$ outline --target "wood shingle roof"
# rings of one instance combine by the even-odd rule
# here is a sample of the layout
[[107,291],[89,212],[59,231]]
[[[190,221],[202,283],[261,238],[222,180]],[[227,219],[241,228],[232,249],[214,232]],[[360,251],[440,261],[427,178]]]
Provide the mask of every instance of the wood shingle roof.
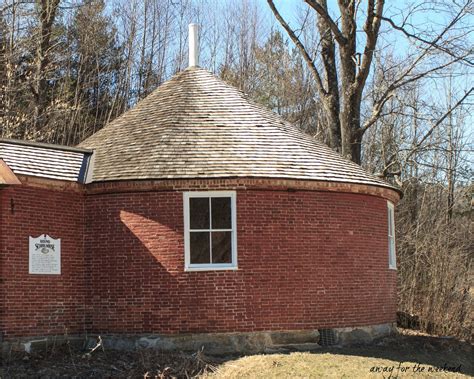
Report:
[[0,139],[0,157],[11,170],[15,174],[19,174],[59,180],[84,183],[86,179],[87,170],[89,166],[89,161],[92,151],[65,146],[18,140],[4,139]]
[[84,141],[78,146],[96,150],[92,181],[103,181],[146,179],[219,178],[231,177],[303,179],[366,184],[392,188],[389,184],[366,172],[358,165],[345,159],[325,145],[307,135],[274,113],[248,99],[246,95],[222,81],[206,70],[196,67],[191,67],[179,73],[121,116]]

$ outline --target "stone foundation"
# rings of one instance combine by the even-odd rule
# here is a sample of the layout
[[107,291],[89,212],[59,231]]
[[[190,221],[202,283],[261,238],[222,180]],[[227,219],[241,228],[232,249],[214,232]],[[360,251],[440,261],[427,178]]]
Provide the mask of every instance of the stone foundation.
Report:
[[[357,343],[370,343],[375,339],[396,333],[396,324],[384,324],[369,326],[340,328],[317,330],[269,331],[245,333],[219,333],[168,335],[102,335],[101,337],[104,349],[124,350],[147,349],[155,349],[165,351],[179,351],[193,352],[203,349],[204,352],[210,355],[242,354],[286,352],[294,350],[301,351],[308,351],[316,349],[324,345],[345,345]],[[29,353],[50,348],[61,344],[70,343],[76,347],[90,349],[97,345],[97,336],[52,336],[41,338],[27,338],[1,342],[3,354],[8,354],[11,350],[24,351]],[[323,342],[321,332],[325,337]],[[329,334],[331,338],[325,338]]]

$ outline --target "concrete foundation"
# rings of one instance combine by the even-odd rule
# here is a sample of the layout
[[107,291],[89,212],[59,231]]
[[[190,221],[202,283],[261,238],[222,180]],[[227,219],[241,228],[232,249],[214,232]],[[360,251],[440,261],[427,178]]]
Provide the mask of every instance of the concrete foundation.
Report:
[[[323,330],[326,335],[329,330],[332,337],[323,341],[319,330],[268,331],[245,333],[219,333],[168,335],[101,335],[102,344],[104,349],[122,350],[149,349],[155,349],[165,351],[179,351],[194,352],[202,349],[206,354],[213,355],[267,353],[284,352],[293,350],[302,351],[308,351],[316,349],[324,345],[345,345],[359,343],[370,343],[375,339],[396,333],[396,325],[391,323],[370,326],[327,329]],[[2,354],[8,354],[12,351],[23,351],[30,353],[68,343],[77,348],[91,349],[96,346],[98,340],[98,336],[52,336],[41,338],[26,338],[1,342]]]

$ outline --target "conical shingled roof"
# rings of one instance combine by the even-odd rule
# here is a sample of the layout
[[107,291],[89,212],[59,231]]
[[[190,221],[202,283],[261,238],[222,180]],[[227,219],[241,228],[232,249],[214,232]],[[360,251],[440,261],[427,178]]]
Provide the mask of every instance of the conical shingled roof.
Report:
[[367,173],[358,165],[343,158],[328,147],[307,135],[274,113],[248,99],[246,95],[225,83],[206,70],[196,67],[191,67],[179,73],[132,108],[79,145],[83,147],[96,150],[92,181],[148,179],[216,178],[233,177],[274,178],[316,180],[366,184],[394,188],[385,182]]

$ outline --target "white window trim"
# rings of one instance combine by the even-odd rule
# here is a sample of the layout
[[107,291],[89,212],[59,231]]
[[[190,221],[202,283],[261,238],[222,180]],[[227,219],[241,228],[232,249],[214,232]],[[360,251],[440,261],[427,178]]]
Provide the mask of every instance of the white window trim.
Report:
[[[225,270],[238,270],[237,259],[237,239],[236,216],[236,191],[210,191],[196,192],[192,192],[183,192],[183,199],[184,221],[184,235],[185,257],[185,271],[202,271]],[[189,202],[190,198],[196,198],[199,197],[231,197],[231,230],[232,234],[231,241],[231,249],[232,263],[191,264],[190,253],[190,223]],[[210,229],[204,229],[201,231],[210,231]],[[220,231],[221,229],[213,229],[213,231]],[[230,229],[223,229],[221,230],[228,231]],[[195,231],[200,231],[196,229]]]
[[[389,245],[388,250],[389,265],[389,269],[395,270],[397,269],[396,262],[396,243],[395,230],[394,209],[394,204],[389,201],[387,201],[387,212],[389,208],[390,210],[389,215],[391,216],[389,221],[387,222],[391,223],[391,229],[389,224],[388,226],[388,230],[392,230],[392,235],[391,237],[388,233],[388,241]],[[390,243],[391,245],[391,239],[393,239],[393,250],[391,248]],[[393,251],[393,257],[391,255],[392,250]]]

